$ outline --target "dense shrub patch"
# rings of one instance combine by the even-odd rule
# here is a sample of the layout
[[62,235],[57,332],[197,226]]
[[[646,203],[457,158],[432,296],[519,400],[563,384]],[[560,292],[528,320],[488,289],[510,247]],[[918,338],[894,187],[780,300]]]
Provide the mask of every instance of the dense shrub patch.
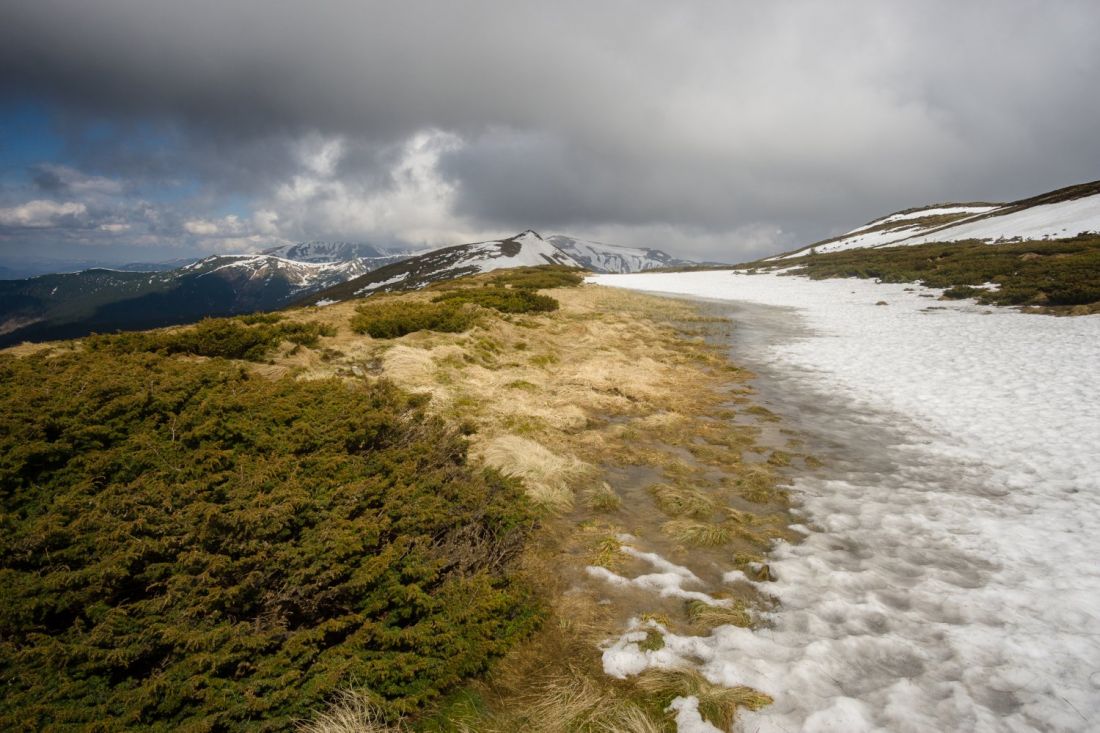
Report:
[[483,671],[490,659],[531,628],[537,616],[528,593],[509,570],[532,522],[519,487],[495,473],[469,468],[463,440],[424,412],[420,402],[388,386],[265,380],[225,361],[188,362],[148,353],[116,354],[88,351],[20,358],[0,356],[0,681],[0,730],[284,730],[349,684],[375,691],[389,714],[415,710],[470,675]]
[[[947,288],[946,296],[955,298],[974,297],[984,304],[1072,306],[1100,302],[1100,236],[1084,235],[1063,240],[992,245],[974,241],[968,242],[851,250],[806,256],[783,264],[799,266],[795,274],[803,274],[815,279],[838,277],[876,278],[886,282],[920,282],[928,287]],[[991,282],[997,284],[997,289],[981,289],[973,287]]]
[[492,283],[502,287],[506,286],[532,290],[565,287],[575,287],[583,284],[583,275],[576,269],[550,265],[545,266],[514,268],[502,272],[492,278]]
[[200,356],[258,360],[263,358],[284,340],[300,345],[315,346],[320,336],[333,335],[331,328],[314,323],[294,322],[281,322],[281,317],[276,314],[259,314],[237,318],[207,318],[190,328],[168,331],[134,332],[91,336],[85,342],[90,349],[116,353],[154,352],[167,355],[180,353]]
[[513,289],[501,287],[485,287],[449,291],[436,297],[433,302],[438,303],[469,303],[507,313],[549,312],[558,309],[559,305],[558,301],[551,297],[539,294],[529,289]]
[[465,308],[459,303],[450,302],[440,303],[423,303],[400,300],[383,300],[359,306],[350,323],[352,330],[358,333],[365,333],[374,338],[395,338],[418,331],[461,332],[471,327],[477,320],[477,315],[473,310]]

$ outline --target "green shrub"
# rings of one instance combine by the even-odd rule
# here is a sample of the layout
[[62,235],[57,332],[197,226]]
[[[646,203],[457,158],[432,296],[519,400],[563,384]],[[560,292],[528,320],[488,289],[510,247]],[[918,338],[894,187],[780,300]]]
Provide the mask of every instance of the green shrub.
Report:
[[168,331],[133,332],[104,335],[94,335],[85,340],[89,349],[121,354],[126,353],[153,352],[167,355],[178,354],[253,360],[261,360],[284,340],[300,345],[315,346],[320,336],[334,335],[333,328],[315,323],[281,322],[282,317],[270,318],[275,314],[261,314],[236,318],[207,318],[190,328]]
[[437,296],[432,302],[439,303],[469,303],[507,313],[551,312],[559,307],[558,301],[548,296],[538,294],[529,289],[512,289],[501,287],[486,287],[450,291]]
[[357,333],[365,333],[374,338],[391,339],[422,330],[444,332],[462,332],[471,327],[477,320],[477,314],[458,303],[421,303],[401,300],[369,303],[359,306],[351,321],[351,329]]
[[491,281],[494,285],[533,290],[564,287],[575,287],[581,285],[585,279],[579,270],[560,266],[547,265],[543,266],[515,268],[504,271],[493,277]]
[[277,313],[265,313],[261,312],[240,316],[236,319],[247,325],[268,324],[268,325],[278,323],[284,319],[284,315]]
[[[983,304],[1011,305],[1076,306],[1100,302],[1100,235],[1080,235],[1069,239],[995,244],[976,241],[848,250],[785,260],[783,266],[797,265],[795,273],[818,279],[837,277],[877,278],[885,282],[920,282],[928,287],[945,288],[945,296],[951,298],[975,297]],[[994,290],[975,287],[989,282],[996,282],[1000,287]]]
[[539,617],[528,591],[511,576],[512,563],[533,521],[520,489],[512,480],[467,466],[464,440],[424,412],[421,402],[390,386],[261,379],[222,361],[190,362],[147,353],[84,352],[0,359],[0,682],[0,727],[4,730],[286,730],[345,687],[370,688],[389,716],[417,710],[474,674],[532,628]]

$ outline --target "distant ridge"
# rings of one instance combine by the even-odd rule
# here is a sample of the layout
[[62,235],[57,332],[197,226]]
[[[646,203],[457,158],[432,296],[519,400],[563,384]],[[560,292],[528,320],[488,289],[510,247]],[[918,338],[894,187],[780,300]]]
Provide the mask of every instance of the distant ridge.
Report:
[[991,243],[1067,238],[1088,232],[1100,232],[1100,180],[1066,187],[1006,204],[981,203],[959,204],[941,204],[904,210],[873,221],[839,236],[823,240],[771,259],[784,259],[804,256],[812,252],[821,254],[852,249],[923,244],[935,242],[951,242],[977,239]]

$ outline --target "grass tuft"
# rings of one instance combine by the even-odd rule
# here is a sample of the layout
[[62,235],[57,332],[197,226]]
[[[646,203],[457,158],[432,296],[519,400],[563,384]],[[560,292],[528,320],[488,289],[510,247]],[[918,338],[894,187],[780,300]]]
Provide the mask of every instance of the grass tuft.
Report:
[[313,718],[298,723],[295,727],[296,733],[408,733],[409,729],[403,722],[399,721],[393,723],[387,722],[382,710],[372,695],[356,690],[344,690],[339,692],[324,712],[317,713]]
[[662,531],[676,541],[686,544],[704,547],[717,547],[728,543],[734,538],[734,533],[731,528],[725,525],[686,519],[676,519],[662,524]]
[[699,518],[709,517],[715,510],[714,503],[699,490],[691,488],[660,483],[654,485],[649,488],[661,510],[673,516],[689,516]]
[[731,606],[719,606],[697,600],[692,600],[687,603],[688,617],[692,623],[708,629],[724,625],[732,625],[744,628],[749,628],[754,624],[746,603],[741,600],[735,600]]
[[751,502],[763,504],[772,501],[778,494],[776,485],[777,479],[773,470],[766,465],[750,464],[739,468],[737,477],[734,482],[734,489],[741,497]]
[[690,669],[649,669],[639,677],[637,683],[639,687],[667,704],[677,697],[695,696],[699,701],[698,710],[707,721],[723,730],[729,730],[734,723],[738,708],[757,710],[774,702],[770,696],[747,687],[725,687],[711,683],[697,671]]
[[612,488],[608,483],[602,482],[600,486],[590,491],[587,496],[587,505],[591,511],[606,512],[611,512],[616,511],[622,507],[622,499]]

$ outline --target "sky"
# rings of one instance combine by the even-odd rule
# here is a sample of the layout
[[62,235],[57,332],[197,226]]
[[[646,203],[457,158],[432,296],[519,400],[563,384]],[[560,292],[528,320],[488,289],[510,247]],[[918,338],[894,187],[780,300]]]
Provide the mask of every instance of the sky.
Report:
[[822,239],[902,208],[951,201],[1008,201],[1100,177],[1100,5],[1093,1],[664,2],[659,0],[448,2],[205,0],[0,0],[0,262],[38,258],[145,262],[262,248],[311,239],[361,241],[384,247],[415,249],[497,238],[529,228],[622,245],[655,247],[682,257],[737,263]]

